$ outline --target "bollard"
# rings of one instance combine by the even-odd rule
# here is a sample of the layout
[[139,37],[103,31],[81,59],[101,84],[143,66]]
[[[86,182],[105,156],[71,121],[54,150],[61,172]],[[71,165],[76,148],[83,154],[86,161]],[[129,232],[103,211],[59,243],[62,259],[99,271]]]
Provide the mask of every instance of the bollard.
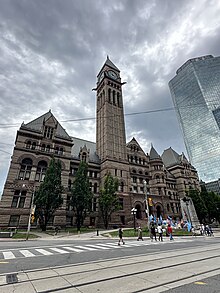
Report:
[[99,230],[97,228],[97,236],[99,236]]

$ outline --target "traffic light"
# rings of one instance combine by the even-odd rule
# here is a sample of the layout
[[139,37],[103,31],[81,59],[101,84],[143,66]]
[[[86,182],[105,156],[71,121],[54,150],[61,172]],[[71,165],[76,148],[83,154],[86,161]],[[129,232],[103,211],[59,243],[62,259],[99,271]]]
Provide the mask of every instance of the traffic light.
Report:
[[36,206],[33,206],[31,209],[31,223],[34,223],[35,217],[35,210]]
[[31,216],[31,223],[34,223],[35,217],[33,213]]
[[152,198],[148,197],[150,198],[148,198],[149,206],[153,206],[153,203]]

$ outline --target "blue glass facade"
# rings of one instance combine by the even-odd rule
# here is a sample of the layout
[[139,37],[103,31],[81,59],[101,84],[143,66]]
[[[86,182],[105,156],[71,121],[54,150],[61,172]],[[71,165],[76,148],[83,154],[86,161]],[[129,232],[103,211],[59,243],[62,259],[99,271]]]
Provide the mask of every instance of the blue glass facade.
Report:
[[212,54],[198,58],[190,59],[177,70],[176,75],[169,83],[169,87],[179,122],[182,130],[187,151],[191,164],[197,169],[200,179],[206,182],[209,182],[220,178],[220,57],[213,57]]

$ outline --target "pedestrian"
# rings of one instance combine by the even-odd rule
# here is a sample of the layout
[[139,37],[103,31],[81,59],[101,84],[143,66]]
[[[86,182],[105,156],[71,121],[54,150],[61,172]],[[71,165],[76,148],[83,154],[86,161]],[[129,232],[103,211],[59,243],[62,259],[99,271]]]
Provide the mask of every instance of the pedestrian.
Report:
[[157,227],[157,231],[159,235],[159,236],[158,240],[162,242],[163,240],[163,230],[161,225],[160,223]]
[[142,240],[143,242],[142,231],[142,230],[140,226],[139,225],[138,232],[138,236],[137,241]]
[[120,227],[118,232],[119,238],[118,244],[119,246],[121,241],[124,245],[125,243],[123,239],[123,231],[121,227]]
[[172,232],[172,228],[170,224],[169,225],[168,223],[167,232],[169,236],[170,240],[173,240]]
[[154,222],[151,223],[150,232],[150,237],[152,242],[154,237],[155,241],[157,241],[156,234],[156,230]]

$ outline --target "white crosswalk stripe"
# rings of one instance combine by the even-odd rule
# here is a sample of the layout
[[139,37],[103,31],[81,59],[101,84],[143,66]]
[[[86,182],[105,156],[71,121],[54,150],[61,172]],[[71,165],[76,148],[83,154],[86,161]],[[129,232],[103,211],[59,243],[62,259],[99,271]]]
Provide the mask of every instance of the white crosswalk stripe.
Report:
[[50,250],[57,252],[61,254],[69,253],[71,252],[58,248],[50,248]]
[[8,252],[3,252],[4,259],[11,259],[15,258],[15,255],[10,251],[6,251]]
[[175,241],[168,241],[170,240],[165,238],[163,242],[156,241],[150,242],[152,241],[135,241],[129,240],[128,242],[127,240],[125,244],[118,245],[118,241],[105,243],[98,243],[81,245],[71,246],[64,246],[54,247],[38,248],[22,249],[18,250],[13,249],[13,253],[12,251],[4,251],[0,252],[0,259],[12,259],[24,257],[34,257],[42,255],[48,256],[56,254],[79,253],[89,251],[108,250],[118,248],[122,249],[123,248],[130,248],[140,246],[156,245],[160,245],[170,243],[177,243],[190,242],[194,240],[190,239],[179,239],[177,238],[173,240]]
[[26,257],[31,257],[35,256],[33,253],[28,250],[20,250],[19,252]]
[[71,247],[62,247],[65,249],[75,252],[83,252],[83,250],[81,249],[79,249]]
[[35,250],[44,255],[52,255],[53,253],[44,249],[35,249]]
[[89,247],[96,248],[105,250],[112,249],[108,247],[104,247],[99,244],[95,245],[85,245]]
[[75,246],[75,247],[85,250],[94,251],[99,249],[97,249],[85,246]]

